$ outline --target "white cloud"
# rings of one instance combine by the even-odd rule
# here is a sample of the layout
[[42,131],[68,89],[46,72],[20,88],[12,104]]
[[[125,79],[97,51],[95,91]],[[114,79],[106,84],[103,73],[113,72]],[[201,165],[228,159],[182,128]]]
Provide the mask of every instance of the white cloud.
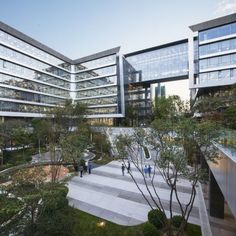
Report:
[[236,13],[236,0],[221,0],[217,5],[215,12],[216,15],[221,16],[229,14]]

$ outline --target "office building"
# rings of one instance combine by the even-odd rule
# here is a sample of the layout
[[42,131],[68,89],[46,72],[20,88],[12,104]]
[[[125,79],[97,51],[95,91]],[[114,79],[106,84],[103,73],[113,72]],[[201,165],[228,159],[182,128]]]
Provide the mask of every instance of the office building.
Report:
[[135,112],[139,124],[144,122],[151,113],[153,100],[156,95],[155,91],[160,94],[167,94],[167,89],[164,83],[184,80],[188,81],[192,99],[195,100],[210,88],[218,89],[236,83],[236,14],[226,16],[191,26],[189,27],[193,32],[189,38],[122,55],[119,47],[74,60],[63,55],[5,24],[0,22],[0,117],[43,117],[53,106],[63,105],[66,99],[71,99],[75,102],[85,103],[88,107],[88,117],[94,122],[105,122],[109,124],[113,124],[126,116],[131,107]]

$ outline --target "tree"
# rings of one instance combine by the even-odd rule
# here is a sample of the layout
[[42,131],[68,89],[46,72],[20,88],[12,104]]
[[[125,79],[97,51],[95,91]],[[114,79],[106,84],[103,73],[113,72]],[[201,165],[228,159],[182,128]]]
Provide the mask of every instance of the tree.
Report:
[[[186,106],[176,97],[166,99],[162,98],[155,119],[152,124],[150,129],[137,128],[131,135],[122,135],[117,138],[117,148],[121,158],[128,158],[134,165],[142,177],[146,189],[142,189],[131,172],[129,172],[134,182],[151,209],[158,209],[164,216],[164,224],[169,236],[175,234],[181,235],[185,229],[191,213],[196,195],[196,189],[198,183],[205,180],[206,174],[205,170],[201,169],[199,165],[199,160],[196,152],[200,150],[207,159],[214,160],[217,156],[216,151],[211,142],[218,137],[218,130],[216,125],[211,122],[198,123],[185,115]],[[169,188],[169,205],[168,209],[170,213],[170,219],[168,219],[164,209],[164,205],[156,188],[156,174],[159,173]],[[144,168],[145,147],[152,148],[153,157],[153,170],[151,178],[151,185],[148,185],[148,182],[143,172]],[[189,180],[191,188],[190,197],[185,205],[181,200],[178,183],[181,178]],[[179,229],[175,230],[172,224],[173,212],[173,206],[174,196],[177,201],[182,219]],[[144,191],[145,190],[149,197],[148,198]]]
[[51,129],[50,128],[50,122],[46,119],[41,119],[37,118],[32,120],[33,132],[33,136],[37,139],[38,149],[39,154],[41,157],[41,146],[46,144],[48,137],[48,133]]
[[29,145],[31,142],[31,134],[27,128],[28,127],[24,126],[22,127],[14,128],[13,131],[12,135],[13,137],[14,143],[15,145],[20,147],[21,149],[22,147],[23,153],[23,158],[24,156],[25,146]]
[[[11,183],[0,187],[0,235],[18,234],[29,235],[51,235],[49,234],[42,233],[52,228],[47,224],[42,225],[43,221],[45,223],[50,219],[50,223],[55,224],[57,217],[56,215],[63,217],[59,214],[59,210],[64,209],[68,207],[68,201],[66,197],[68,190],[64,185],[64,183],[52,183],[46,181],[46,174],[42,167],[35,167],[30,169],[23,169],[13,174]],[[65,229],[70,229],[65,225],[64,225]],[[65,218],[65,223],[69,225]],[[49,218],[53,216],[53,220]],[[64,235],[70,235],[65,233]]]
[[22,146],[23,148],[23,156],[24,154],[24,149],[25,145],[29,144],[30,140],[30,134],[28,129],[27,128],[27,124],[25,121],[21,120],[6,120],[5,122],[1,123],[0,124],[0,149],[1,167],[4,163],[3,164],[4,153],[4,149],[8,147],[12,147],[14,145]]
[[236,106],[232,106],[228,107],[224,112],[223,115],[224,121],[224,125],[227,127],[234,129],[236,129]]
[[[49,115],[52,119],[51,120],[50,131],[48,137],[52,165],[51,169],[52,177],[53,182],[57,181],[58,172],[60,171],[60,164],[63,160],[63,159],[72,161],[76,167],[76,160],[81,158],[81,154],[84,150],[88,142],[86,138],[86,133],[88,133],[88,127],[86,124],[86,117],[85,119],[86,111],[86,106],[82,104],[76,103],[74,105],[70,99],[65,102],[65,106],[62,107],[58,106],[51,110]],[[58,147],[61,153],[55,152]],[[70,151],[73,150],[73,152]]]
[[107,135],[106,137],[105,132],[103,129],[102,132],[93,132],[92,135],[92,140],[95,146],[96,151],[97,153],[101,153],[102,157],[104,154],[105,153],[109,154],[111,147],[110,143],[107,139]]
[[74,171],[78,171],[78,164],[82,158],[83,156],[84,151],[88,145],[90,141],[89,140],[89,134],[87,125],[83,124],[79,124],[81,125],[77,126],[76,130],[67,134],[68,135],[62,136],[60,137],[60,141],[59,143],[62,150],[62,157],[63,161],[68,162],[72,162],[74,167]]

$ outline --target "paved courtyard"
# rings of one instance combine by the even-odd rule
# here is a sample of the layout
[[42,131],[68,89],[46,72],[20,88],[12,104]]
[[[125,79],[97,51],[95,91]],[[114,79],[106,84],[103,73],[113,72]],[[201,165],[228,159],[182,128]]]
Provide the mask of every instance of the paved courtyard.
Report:
[[[105,166],[103,166],[93,169],[91,175],[87,174],[81,178],[78,176],[72,178],[68,184],[69,190],[68,197],[70,205],[81,210],[109,221],[123,225],[136,225],[147,221],[147,214],[151,209],[144,199],[136,186],[127,172],[125,172],[125,176],[122,176],[121,167],[122,161],[113,161]],[[157,175],[157,191],[162,201],[167,214],[169,205],[168,201],[169,197],[169,190],[167,185],[165,184],[160,175]],[[188,182],[184,180],[179,182],[180,196],[181,202],[187,203],[190,195],[190,186]],[[190,218],[190,222],[195,224],[200,225],[199,206],[199,199],[197,195]],[[133,175],[139,184],[145,195],[148,196],[143,180],[139,172],[135,170],[131,164],[131,168]],[[174,200],[173,208],[176,215],[180,212],[176,200]],[[148,177],[147,180],[150,186],[150,180]]]

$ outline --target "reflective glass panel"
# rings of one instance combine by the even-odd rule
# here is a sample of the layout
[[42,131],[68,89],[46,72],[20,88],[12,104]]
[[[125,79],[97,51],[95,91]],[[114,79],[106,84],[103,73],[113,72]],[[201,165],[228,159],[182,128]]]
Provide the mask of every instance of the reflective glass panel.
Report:
[[75,71],[86,70],[86,69],[90,69],[101,66],[108,64],[116,63],[116,55],[114,54],[115,55],[111,55],[97,59],[85,62],[75,65]]

